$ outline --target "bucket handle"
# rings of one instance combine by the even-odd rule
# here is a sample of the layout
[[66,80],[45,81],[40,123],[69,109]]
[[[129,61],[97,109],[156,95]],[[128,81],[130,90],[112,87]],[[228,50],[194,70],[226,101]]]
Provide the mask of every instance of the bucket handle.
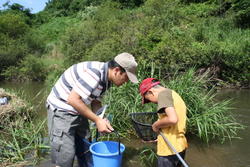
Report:
[[[119,145],[121,145],[120,136],[118,132],[114,130],[115,131],[110,132],[112,133],[116,133],[115,134],[118,138],[118,145],[119,155],[121,155],[121,151],[120,150],[121,146]],[[96,130],[96,139],[94,140],[98,141],[99,133],[97,129]]]
[[113,131],[116,135],[118,138],[118,143],[119,141],[118,145],[119,155],[121,154],[120,151],[120,146],[121,148],[120,143],[120,136],[118,132],[117,131]]

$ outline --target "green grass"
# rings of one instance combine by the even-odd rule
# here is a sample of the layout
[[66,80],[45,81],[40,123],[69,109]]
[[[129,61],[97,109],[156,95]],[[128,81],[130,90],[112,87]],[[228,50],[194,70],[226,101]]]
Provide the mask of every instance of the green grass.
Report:
[[174,76],[171,81],[166,83],[167,86],[177,91],[181,95],[185,102],[187,106],[188,110],[187,116],[188,116],[187,128],[187,132],[195,135],[207,143],[214,139],[223,142],[227,139],[231,140],[233,138],[237,137],[237,131],[243,128],[241,124],[236,122],[231,113],[232,109],[230,106],[231,102],[230,99],[218,102],[216,99],[216,91],[215,87],[207,88],[207,86],[212,84],[210,79],[208,77],[208,73],[204,73],[203,75],[196,76],[195,69],[191,69],[183,75]]
[[35,27],[34,27],[33,31],[34,31],[33,33],[39,34],[45,41],[46,39],[46,43],[56,42],[60,40],[61,36],[65,33],[67,28],[75,24],[79,23],[80,19],[79,18],[71,17],[54,17],[56,18],[52,18],[49,22],[39,25],[41,26]]
[[157,162],[156,164],[157,160],[156,162],[157,158],[157,154],[155,153],[155,149],[154,149],[150,147],[146,147],[142,149],[142,152],[141,150],[139,157],[140,155],[140,161],[143,166],[148,167],[156,166]]
[[[214,141],[217,142],[224,142],[236,138],[237,138],[237,132],[245,127],[236,121],[231,114],[232,109],[230,106],[231,100],[219,101],[216,100],[216,91],[214,87],[211,87],[212,83],[207,72],[202,75],[196,75],[194,67],[190,69],[186,72],[181,74],[176,72],[176,73],[169,76],[168,80],[160,78],[162,72],[155,67],[152,63],[150,72],[146,72],[145,66],[140,68],[138,73],[139,77],[139,81],[147,77],[154,77],[159,78],[164,85],[174,90],[182,96],[187,106],[188,110],[187,114],[188,118],[187,123],[187,135],[192,135],[197,136],[203,142],[208,144]],[[142,106],[141,102],[141,98],[139,94],[138,85],[128,83],[123,86],[118,88],[113,86],[105,98],[105,103],[109,104],[108,113],[113,116],[112,125],[122,136],[128,138],[128,135],[136,135],[133,129],[129,114],[133,112],[150,112],[156,110],[156,105],[150,104]],[[140,161],[143,166],[149,166],[156,162],[156,158],[155,149],[149,148],[139,149],[140,155]]]
[[[206,86],[211,82],[208,78],[207,74],[196,76],[194,68],[187,71],[189,72],[181,74],[176,74],[167,80],[161,79],[162,84],[174,90],[182,96],[187,106],[188,110],[187,133],[198,136],[203,141],[207,143],[213,140],[223,141],[237,137],[238,130],[243,128],[242,124],[237,123],[235,119],[231,116],[230,100],[222,101],[219,102],[215,100],[216,91],[213,87],[208,89]],[[141,103],[141,98],[138,89],[138,85],[128,83],[123,86],[118,88],[113,86],[105,98],[105,103],[109,104],[108,113],[113,116],[112,125],[121,133],[125,135],[134,134],[133,128],[129,117],[129,113],[136,112],[150,112],[156,110],[156,105],[148,104],[143,106]],[[142,77],[145,72],[142,67],[139,72],[139,79],[142,80]],[[152,68],[151,75],[157,78],[160,78]]]
[[[40,120],[35,119],[35,108],[31,106],[31,105],[27,100],[19,99],[19,97],[24,97],[23,92],[12,93],[12,98],[9,104],[12,108],[11,109],[11,113],[5,113],[7,114],[11,114],[10,116],[2,117],[2,121],[0,125],[0,166],[18,166],[17,164],[23,163],[24,164],[35,164],[49,148],[45,142],[46,129],[46,119]],[[18,97],[19,101],[16,100]],[[18,107],[16,106],[21,105]]]
[[[20,126],[21,127],[9,127],[8,129],[1,131],[0,141],[1,149],[0,155],[1,155],[0,161],[0,165],[6,163],[18,163],[24,161],[35,163],[42,157],[44,150],[48,149],[49,147],[45,144],[43,140],[44,136],[45,120],[41,122],[28,122],[30,123],[19,122]],[[26,156],[29,155],[29,157]]]

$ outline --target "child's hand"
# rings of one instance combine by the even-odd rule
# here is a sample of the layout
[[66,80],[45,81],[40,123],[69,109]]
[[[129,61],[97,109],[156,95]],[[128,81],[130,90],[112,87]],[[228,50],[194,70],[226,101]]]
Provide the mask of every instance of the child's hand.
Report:
[[157,126],[157,120],[152,126],[153,131],[157,133],[159,132],[159,128]]

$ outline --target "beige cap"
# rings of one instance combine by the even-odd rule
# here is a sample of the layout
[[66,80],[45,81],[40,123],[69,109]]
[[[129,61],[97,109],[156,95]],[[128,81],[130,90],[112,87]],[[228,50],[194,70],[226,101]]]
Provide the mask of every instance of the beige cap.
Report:
[[122,53],[116,56],[114,59],[120,66],[124,68],[130,81],[134,83],[138,83],[138,80],[136,76],[136,70],[137,64],[134,57],[130,54],[125,52],[123,53]]

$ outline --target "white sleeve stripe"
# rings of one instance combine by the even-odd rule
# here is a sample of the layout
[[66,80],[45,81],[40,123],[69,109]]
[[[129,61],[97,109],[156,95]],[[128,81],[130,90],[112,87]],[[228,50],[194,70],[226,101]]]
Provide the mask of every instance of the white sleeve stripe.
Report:
[[76,82],[76,79],[72,71],[73,69],[71,67],[70,72],[71,77],[73,80],[73,82]]
[[69,93],[64,90],[60,85],[56,84],[53,89],[53,90],[56,94],[58,98],[63,100],[66,101],[67,101],[67,100]]
[[89,93],[85,92],[87,91],[82,90],[82,86],[81,85],[79,86],[78,84],[81,84],[77,82],[72,71],[72,68],[70,71],[71,78],[73,79],[73,82],[77,83],[73,86],[73,90],[75,87],[75,91],[80,94],[81,97],[85,99],[89,96]]
[[83,71],[86,72],[94,79],[98,82],[98,78],[96,78],[92,73],[91,75],[90,71],[86,70]]
[[101,72],[97,69],[95,69],[99,66],[97,65],[101,63],[93,62],[88,62],[87,65],[87,69],[89,70],[97,76],[97,78],[101,78]]
[[[92,92],[95,87],[91,87],[87,82],[86,83],[82,77],[81,79],[77,71],[77,65],[74,65],[73,67],[73,71],[75,75],[78,82],[90,92]],[[88,77],[85,79],[89,79],[88,81],[90,82],[90,78],[92,78],[88,76],[91,76],[87,73],[84,73],[89,75],[85,77]],[[98,83],[96,81],[95,84],[92,85],[95,85]]]
[[73,81],[74,83],[75,81],[75,85],[73,86],[73,90],[75,86],[76,88],[76,85],[79,89],[78,90],[82,92],[84,92],[84,94],[88,96],[88,93],[87,93],[83,90],[80,89],[81,86],[79,86],[77,80],[76,82],[76,78],[75,78],[73,73],[71,68],[70,73],[71,77]]
[[79,91],[83,92],[87,97],[90,95],[90,91],[89,94],[87,91],[86,93],[86,89],[85,91],[81,85],[79,85],[78,81],[75,88],[74,86],[75,89],[77,87]]
[[61,80],[60,85],[63,90],[68,93],[70,93],[70,89],[69,91],[68,86],[66,89],[64,83],[63,84],[63,80]]

